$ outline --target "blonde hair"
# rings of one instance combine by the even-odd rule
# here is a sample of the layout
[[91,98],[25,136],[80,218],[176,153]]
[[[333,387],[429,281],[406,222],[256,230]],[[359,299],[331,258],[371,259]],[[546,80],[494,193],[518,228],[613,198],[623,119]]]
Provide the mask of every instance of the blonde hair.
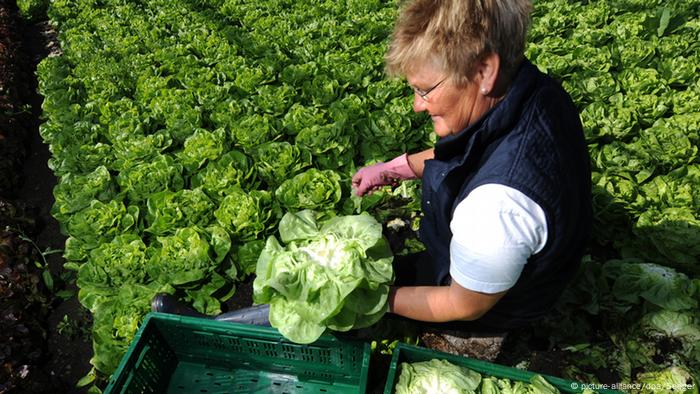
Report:
[[499,54],[501,72],[509,75],[515,71],[523,56],[532,6],[530,0],[412,0],[403,7],[395,26],[391,43],[385,58],[387,73],[392,76],[405,75],[416,67],[427,62],[431,62],[446,72],[455,83],[464,84],[472,78],[477,62],[484,56],[491,53]]

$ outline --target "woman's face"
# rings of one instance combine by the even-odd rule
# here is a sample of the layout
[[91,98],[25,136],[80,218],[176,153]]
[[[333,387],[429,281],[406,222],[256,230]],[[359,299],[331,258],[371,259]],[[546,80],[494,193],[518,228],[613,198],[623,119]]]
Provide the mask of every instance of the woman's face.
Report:
[[438,136],[442,137],[459,132],[476,121],[495,104],[495,100],[481,93],[479,84],[480,80],[479,74],[465,86],[458,87],[450,79],[446,79],[446,74],[436,67],[428,63],[407,74],[407,81],[414,90],[414,96],[413,107],[416,112],[426,111],[431,117],[435,132]]

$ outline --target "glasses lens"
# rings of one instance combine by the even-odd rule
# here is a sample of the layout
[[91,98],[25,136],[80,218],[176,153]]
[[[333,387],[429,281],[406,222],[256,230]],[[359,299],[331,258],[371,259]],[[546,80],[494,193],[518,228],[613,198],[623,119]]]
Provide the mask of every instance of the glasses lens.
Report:
[[417,95],[418,94],[424,101],[429,101],[429,99],[428,95],[445,81],[445,79],[442,79],[436,84],[430,88],[424,91],[414,87],[413,89]]

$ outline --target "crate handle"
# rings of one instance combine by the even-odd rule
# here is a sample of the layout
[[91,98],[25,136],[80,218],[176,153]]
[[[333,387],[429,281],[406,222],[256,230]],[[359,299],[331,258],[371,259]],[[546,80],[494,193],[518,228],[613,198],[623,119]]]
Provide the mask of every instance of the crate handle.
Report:
[[152,345],[146,344],[140,353],[138,358],[137,359],[134,364],[134,369],[138,369],[141,365],[143,362],[145,358],[147,353],[152,349]]

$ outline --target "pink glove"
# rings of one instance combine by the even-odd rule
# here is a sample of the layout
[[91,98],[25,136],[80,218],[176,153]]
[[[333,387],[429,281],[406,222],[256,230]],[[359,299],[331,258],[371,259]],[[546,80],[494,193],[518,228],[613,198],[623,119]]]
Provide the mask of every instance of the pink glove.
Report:
[[404,154],[386,163],[379,163],[369,166],[361,168],[352,178],[352,185],[357,195],[361,196],[376,189],[381,186],[393,184],[400,180],[413,179],[418,178],[408,164],[408,155]]

